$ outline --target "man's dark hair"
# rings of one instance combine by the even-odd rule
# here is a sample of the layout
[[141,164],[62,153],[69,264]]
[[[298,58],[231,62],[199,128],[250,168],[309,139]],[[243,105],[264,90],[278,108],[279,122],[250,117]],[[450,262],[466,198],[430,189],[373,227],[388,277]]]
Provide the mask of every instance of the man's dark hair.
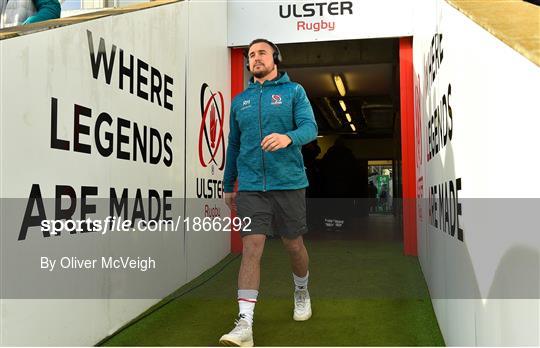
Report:
[[265,43],[271,46],[273,50],[273,55],[274,63],[279,66],[280,62],[281,64],[282,58],[281,53],[278,47],[272,42],[266,39],[260,38],[259,38],[252,41],[244,52],[245,57],[248,58],[249,51],[252,46],[257,43]]

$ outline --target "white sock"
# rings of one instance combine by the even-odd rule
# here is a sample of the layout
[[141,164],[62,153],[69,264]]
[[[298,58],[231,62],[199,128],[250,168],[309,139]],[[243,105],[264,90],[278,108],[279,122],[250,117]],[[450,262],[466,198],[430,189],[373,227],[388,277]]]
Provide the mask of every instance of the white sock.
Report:
[[307,290],[308,285],[309,271],[308,271],[306,275],[304,277],[300,277],[293,273],[293,277],[295,285],[295,290]]
[[251,327],[253,324],[254,309],[257,301],[258,291],[256,290],[240,290],[239,288],[238,292],[239,314],[240,318],[248,322]]

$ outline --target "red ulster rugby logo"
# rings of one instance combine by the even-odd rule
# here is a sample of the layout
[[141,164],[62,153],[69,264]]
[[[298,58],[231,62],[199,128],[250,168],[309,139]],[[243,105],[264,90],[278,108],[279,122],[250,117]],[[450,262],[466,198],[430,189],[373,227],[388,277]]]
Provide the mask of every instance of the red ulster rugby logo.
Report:
[[[224,99],[221,92],[213,93],[207,84],[203,83],[201,87],[200,100],[200,104],[202,120],[200,125],[198,149],[200,163],[204,168],[213,163],[218,166],[219,170],[223,170],[225,162],[225,146],[223,125],[224,123]],[[203,149],[203,140],[207,147]],[[217,160],[219,158],[219,165]],[[218,151],[220,154],[218,157]]]

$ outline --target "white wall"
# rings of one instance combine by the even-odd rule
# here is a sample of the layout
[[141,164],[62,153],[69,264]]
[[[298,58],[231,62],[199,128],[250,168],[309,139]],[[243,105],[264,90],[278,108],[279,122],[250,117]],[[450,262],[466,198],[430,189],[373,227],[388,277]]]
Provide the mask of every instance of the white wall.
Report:
[[[540,170],[535,154],[538,144],[537,131],[540,121],[535,114],[537,107],[536,96],[540,83],[540,74],[537,66],[500,41],[443,1],[424,1],[418,8],[413,46],[416,96],[417,156],[417,178],[419,186],[418,235],[419,259],[431,293],[436,314],[447,345],[539,345],[539,303],[538,298],[540,241],[534,227],[538,202],[519,198],[539,198],[540,184],[530,174]],[[459,178],[462,185],[457,201],[463,206],[458,226],[463,229],[463,241],[429,222],[429,188],[451,180],[455,184]],[[428,119],[444,96],[452,110],[452,138],[428,161]],[[434,34],[442,34],[440,48],[434,50],[443,53],[434,81],[427,84],[426,68],[431,60],[430,48]],[[515,168],[523,168],[523,177]]]
[[[187,173],[186,178],[187,216],[205,216],[205,206],[219,213],[218,218],[222,219],[230,216],[230,212],[225,204],[221,193],[213,192],[212,197],[205,199],[197,199],[197,180],[208,182],[222,182],[229,124],[230,92],[230,54],[226,44],[227,2],[189,1],[189,42],[187,80],[187,144],[186,153]],[[214,265],[230,252],[230,232],[202,231],[197,232],[192,229],[186,232],[186,253],[188,268],[188,278],[192,279]],[[207,145],[205,136],[201,132],[202,115],[201,110],[201,90],[204,83],[208,85],[202,100],[204,106],[211,104],[204,124],[211,146]],[[216,124],[214,146],[212,146],[211,137],[210,115],[212,105],[215,109]],[[220,143],[219,134],[223,130],[223,137]],[[224,118],[221,125],[219,119],[219,114]],[[202,142],[201,151],[199,151],[199,142]],[[205,190],[206,195],[210,194],[209,190]],[[211,153],[215,153],[214,162]]]
[[[151,233],[139,231],[102,235],[91,233],[44,237],[38,227],[30,228],[25,240],[18,240],[19,232],[32,184],[39,184],[44,200],[47,219],[53,219],[55,185],[71,185],[81,199],[81,186],[96,186],[99,194],[91,201],[98,204],[97,218],[108,214],[109,189],[114,187],[120,196],[123,188],[129,188],[129,198],[133,198],[138,187],[147,198],[149,189],[172,191],[172,215],[204,216],[204,204],[222,205],[221,200],[188,200],[184,212],[184,197],[195,197],[195,177],[221,178],[221,171],[198,167],[198,132],[201,122],[199,105],[201,85],[205,81],[214,91],[222,91],[225,102],[222,115],[227,125],[230,81],[228,50],[226,46],[226,9],[224,3],[200,4],[181,2],[168,5],[90,21],[1,41],[2,69],[0,120],[2,174],[0,184],[0,195],[2,199],[1,242],[2,299],[0,303],[0,345],[93,345],[122,326],[152,305],[222,259],[229,251],[229,233],[215,231],[197,234],[186,234],[182,223],[176,231]],[[126,63],[133,53],[135,66],[138,58],[173,78],[171,110],[137,96],[137,83],[131,95],[127,81],[122,91],[119,87],[118,72],[119,49],[124,49]],[[93,258],[103,256],[154,257],[157,269],[142,273],[119,270],[77,272],[40,270],[40,256],[54,257],[71,256]],[[133,159],[133,125],[136,121],[137,125],[156,128],[162,134],[171,133],[170,147],[173,159],[169,167],[162,158],[156,165]],[[98,153],[94,137],[96,117],[104,111],[112,115],[113,127],[103,126],[100,135],[103,140],[105,130],[113,132],[116,145],[118,131],[116,127],[119,117],[130,121],[130,128],[121,131],[131,138],[121,148],[131,153],[130,160],[118,159],[116,146],[108,158]],[[87,30],[92,32],[94,48],[97,54],[100,37],[104,39],[108,58],[112,44],[117,46],[115,67],[109,86],[102,71],[94,80],[91,66]],[[74,103],[91,108],[92,117],[81,116],[81,124],[90,127],[89,134],[80,134],[80,142],[91,145],[91,154],[74,151],[74,125]],[[53,97],[58,99],[58,138],[71,142],[68,151],[51,147],[52,114],[51,107]],[[207,13],[213,18],[211,30],[202,20]],[[79,200],[74,218],[79,218]],[[144,74],[150,83],[150,70]],[[229,214],[221,207],[222,216]],[[189,163],[186,168],[186,153]]]

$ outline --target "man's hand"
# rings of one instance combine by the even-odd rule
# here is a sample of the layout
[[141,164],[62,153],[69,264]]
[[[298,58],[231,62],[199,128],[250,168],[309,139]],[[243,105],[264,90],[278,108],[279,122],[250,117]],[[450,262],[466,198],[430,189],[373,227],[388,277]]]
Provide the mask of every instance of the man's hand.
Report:
[[288,146],[292,141],[287,135],[277,133],[273,133],[265,137],[261,143],[263,150],[268,151],[275,151]]
[[224,197],[226,205],[232,210],[230,211],[236,211],[236,192],[224,192]]

